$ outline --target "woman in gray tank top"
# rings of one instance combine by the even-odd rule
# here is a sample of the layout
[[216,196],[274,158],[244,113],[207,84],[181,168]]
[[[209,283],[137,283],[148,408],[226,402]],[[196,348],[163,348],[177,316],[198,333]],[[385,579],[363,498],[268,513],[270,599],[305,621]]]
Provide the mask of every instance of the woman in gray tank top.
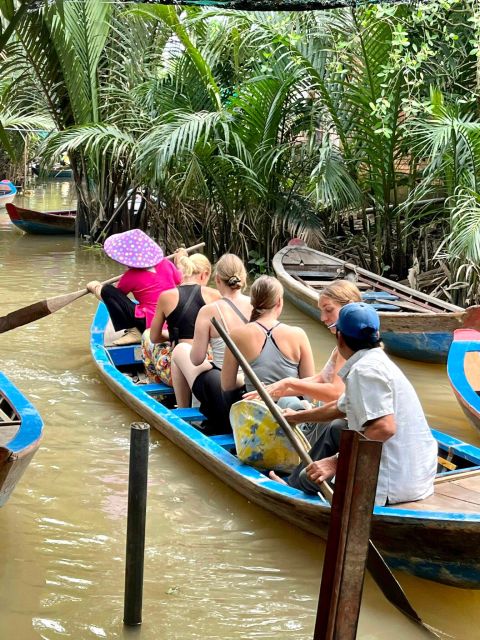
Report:
[[[304,378],[313,375],[314,371],[313,355],[307,335],[300,327],[293,327],[278,321],[283,308],[283,287],[277,279],[269,276],[261,276],[252,285],[250,295],[253,309],[250,323],[231,332],[232,338],[259,378],[266,386],[286,377]],[[222,389],[227,392],[235,388],[238,369],[238,363],[229,350],[226,350],[222,373]],[[246,380],[247,391],[252,390],[252,385]]]

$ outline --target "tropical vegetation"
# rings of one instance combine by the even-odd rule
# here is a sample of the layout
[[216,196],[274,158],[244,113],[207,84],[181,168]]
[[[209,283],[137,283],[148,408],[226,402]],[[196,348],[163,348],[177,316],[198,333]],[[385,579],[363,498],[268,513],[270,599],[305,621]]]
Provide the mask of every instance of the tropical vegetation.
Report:
[[[291,236],[302,236],[308,243],[355,258],[368,268],[402,278],[441,265],[443,275],[438,292],[463,305],[477,301],[480,272],[480,10],[475,0],[435,0],[421,4],[375,5],[315,12],[254,12],[88,0],[51,0],[33,5],[22,0],[0,0],[0,148],[17,162],[27,138],[47,167],[67,152],[73,169],[78,201],[78,233],[100,242],[110,233],[139,225],[169,247],[181,242],[189,244],[202,235],[212,256],[234,249],[262,267]],[[35,138],[37,128],[51,131],[45,142]],[[133,206],[136,193],[142,194],[142,207],[135,214]]]

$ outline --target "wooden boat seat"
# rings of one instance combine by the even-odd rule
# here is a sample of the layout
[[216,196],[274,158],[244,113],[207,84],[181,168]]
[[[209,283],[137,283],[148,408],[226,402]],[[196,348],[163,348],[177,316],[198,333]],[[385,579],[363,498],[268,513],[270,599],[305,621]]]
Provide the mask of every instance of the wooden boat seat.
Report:
[[434,494],[426,499],[417,501],[392,505],[392,508],[410,509],[421,511],[432,511],[458,513],[480,513],[480,468],[463,473],[441,476],[435,480]]
[[145,384],[140,384],[137,386],[150,395],[162,395],[173,394],[173,387],[160,383],[149,383]]
[[[193,407],[189,408],[179,408],[171,410],[173,414],[188,422],[200,422],[206,419],[204,415],[200,412],[198,408]],[[233,434],[229,433],[230,434],[211,435],[210,439],[226,449],[231,450],[235,448],[235,444]]]
[[177,408],[171,410],[173,414],[179,417],[188,422],[201,421],[206,419],[204,415],[200,412],[198,408],[194,407],[188,408]]
[[233,434],[222,434],[218,435],[210,436],[210,439],[226,449],[231,450],[235,448],[235,444]]

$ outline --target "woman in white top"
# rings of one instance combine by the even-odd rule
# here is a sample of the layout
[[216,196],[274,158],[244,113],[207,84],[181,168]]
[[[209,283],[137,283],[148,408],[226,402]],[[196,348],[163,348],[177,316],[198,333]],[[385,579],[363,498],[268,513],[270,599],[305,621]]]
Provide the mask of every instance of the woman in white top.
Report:
[[[220,383],[220,371],[223,365],[225,344],[211,323],[212,318],[216,318],[228,332],[248,322],[252,309],[249,297],[241,293],[246,283],[246,270],[241,260],[233,254],[226,254],[218,260],[215,271],[215,284],[221,296],[220,300],[208,304],[201,309],[197,316],[192,344],[180,343],[174,350],[172,356],[172,379],[178,407],[190,407],[192,390],[201,404],[201,411],[208,417],[215,411],[217,419],[222,412],[218,410],[223,401]],[[214,360],[206,359],[210,350]],[[240,377],[237,386],[241,387],[244,380]],[[228,415],[224,431],[228,430]]]

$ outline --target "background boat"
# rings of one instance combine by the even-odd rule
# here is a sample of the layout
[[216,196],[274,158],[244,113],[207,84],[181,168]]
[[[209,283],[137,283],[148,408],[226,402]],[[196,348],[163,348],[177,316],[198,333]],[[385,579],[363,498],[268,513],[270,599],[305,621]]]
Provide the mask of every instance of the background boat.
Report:
[[[435,495],[423,501],[391,506],[375,507],[372,528],[372,538],[392,567],[398,568],[425,578],[461,587],[480,588],[480,557],[477,550],[480,540],[480,449],[434,430],[442,456],[447,459],[452,469],[440,475],[436,481]],[[94,361],[103,380],[122,401],[170,440],[228,485],[253,502],[313,534],[326,538],[330,507],[324,499],[275,482],[259,471],[240,462],[235,455],[235,447],[232,433],[225,429],[225,434],[208,437],[191,424],[204,418],[195,408],[169,409],[174,406],[171,387],[160,384],[142,384],[143,367],[140,344],[122,347],[106,346],[105,331],[109,321],[108,313],[104,305],[100,304],[91,327],[91,349]]]
[[76,210],[54,211],[49,211],[45,212],[32,210],[19,207],[12,203],[6,205],[7,212],[13,224],[23,231],[32,234],[51,235],[68,234],[73,235],[75,231]]
[[43,423],[38,413],[31,403],[27,400],[6,376],[0,372],[0,506],[5,504],[25,470],[39,446],[43,428]]
[[480,332],[472,329],[464,328],[455,331],[453,341],[448,355],[447,370],[450,383],[460,406],[472,425],[480,431]]
[[12,202],[17,192],[15,185],[11,182],[7,180],[2,180],[0,183],[0,207],[4,206],[8,203]]
[[449,348],[452,342],[454,329],[461,328],[466,320],[469,326],[477,326],[480,330],[480,307],[471,307],[466,310],[373,273],[340,259],[304,246],[286,246],[273,257],[273,269],[284,287],[286,297],[301,310],[319,321],[318,300],[319,292],[337,278],[351,278],[360,289],[365,300],[373,304],[380,314],[381,322],[381,336],[387,350],[392,354],[409,359],[434,363],[446,363]]
[[71,167],[67,166],[55,166],[51,169],[46,172],[42,172],[39,165],[32,164],[31,167],[32,173],[37,176],[42,177],[56,179],[65,179],[73,177],[73,171]]

